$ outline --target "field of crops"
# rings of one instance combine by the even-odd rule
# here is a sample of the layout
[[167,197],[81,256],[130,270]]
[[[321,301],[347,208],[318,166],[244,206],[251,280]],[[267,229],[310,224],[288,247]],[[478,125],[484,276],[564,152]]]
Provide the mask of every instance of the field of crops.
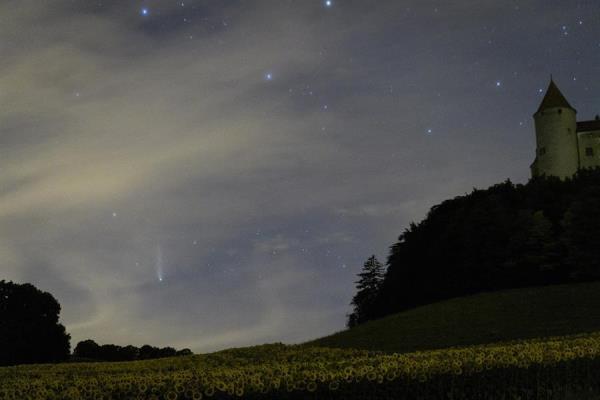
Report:
[[114,363],[93,363],[22,366],[0,368],[0,399],[208,399],[244,398],[253,399],[524,399],[597,399],[600,392],[600,333],[509,343],[403,354],[386,354],[366,351],[289,346],[278,344],[228,350],[211,354],[149,361]]

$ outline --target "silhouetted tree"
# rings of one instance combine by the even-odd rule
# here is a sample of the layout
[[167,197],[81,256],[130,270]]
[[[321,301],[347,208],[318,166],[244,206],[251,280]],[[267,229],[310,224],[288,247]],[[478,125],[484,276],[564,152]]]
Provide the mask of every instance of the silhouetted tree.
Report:
[[186,356],[193,355],[193,353],[190,349],[186,348],[179,350],[176,352],[176,356]]
[[105,344],[100,346],[100,351],[101,359],[105,361],[125,361],[120,357],[122,356],[121,351],[122,347],[112,344]]
[[139,354],[139,358],[142,359],[150,359],[159,358],[159,354],[158,349],[159,348],[148,345],[143,345],[140,349]]
[[172,357],[174,357],[176,354],[176,349],[175,349],[171,347],[163,347],[165,348],[161,348],[158,350],[159,358]]
[[66,333],[64,325],[59,323],[60,305],[51,294],[39,290],[31,284],[18,284],[1,280],[0,285],[0,365],[10,365],[32,363],[60,362],[68,358],[70,351],[70,336]]
[[73,352],[73,356],[80,358],[99,359],[101,352],[100,346],[94,341],[90,339],[86,340],[80,341],[76,346]]
[[347,325],[352,327],[366,321],[373,313],[373,308],[382,282],[384,277],[384,267],[373,254],[363,265],[362,272],[358,274],[360,279],[356,282],[357,292],[351,303],[354,308],[353,312],[349,315]]
[[135,360],[139,359],[139,349],[136,347],[132,345],[127,345],[129,346],[122,347],[120,352],[122,361],[123,360]]
[[88,339],[78,343],[74,351],[74,356],[81,359],[89,359],[97,361],[130,361],[144,359],[151,359],[168,357],[192,355],[193,353],[188,349],[177,350],[171,347],[160,348],[148,345],[145,345],[140,348],[130,345],[124,347],[112,344],[98,345],[95,341]]

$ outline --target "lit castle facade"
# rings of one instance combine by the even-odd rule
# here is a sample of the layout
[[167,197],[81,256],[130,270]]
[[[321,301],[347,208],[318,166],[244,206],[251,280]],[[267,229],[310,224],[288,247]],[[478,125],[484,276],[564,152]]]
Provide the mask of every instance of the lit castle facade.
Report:
[[532,176],[552,175],[564,179],[572,176],[580,169],[600,167],[600,116],[596,116],[595,120],[577,122],[576,117],[577,111],[571,106],[552,79],[543,100],[534,116],[536,136],[536,156],[531,168]]

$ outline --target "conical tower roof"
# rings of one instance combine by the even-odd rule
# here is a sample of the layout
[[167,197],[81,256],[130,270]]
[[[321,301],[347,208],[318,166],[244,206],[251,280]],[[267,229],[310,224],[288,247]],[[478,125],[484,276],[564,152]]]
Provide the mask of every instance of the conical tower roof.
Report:
[[551,78],[550,84],[544,97],[536,113],[546,109],[559,107],[568,108],[576,111],[569,103]]

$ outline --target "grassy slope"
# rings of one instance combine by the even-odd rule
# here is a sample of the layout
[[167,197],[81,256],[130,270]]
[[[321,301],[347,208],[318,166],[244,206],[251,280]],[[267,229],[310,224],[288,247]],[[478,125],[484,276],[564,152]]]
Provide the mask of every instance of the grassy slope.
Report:
[[364,324],[354,329],[343,331],[305,344],[333,347],[346,347],[394,352],[401,352],[502,341],[588,332],[600,331],[600,282],[590,283],[519,289],[462,297],[417,308]]

